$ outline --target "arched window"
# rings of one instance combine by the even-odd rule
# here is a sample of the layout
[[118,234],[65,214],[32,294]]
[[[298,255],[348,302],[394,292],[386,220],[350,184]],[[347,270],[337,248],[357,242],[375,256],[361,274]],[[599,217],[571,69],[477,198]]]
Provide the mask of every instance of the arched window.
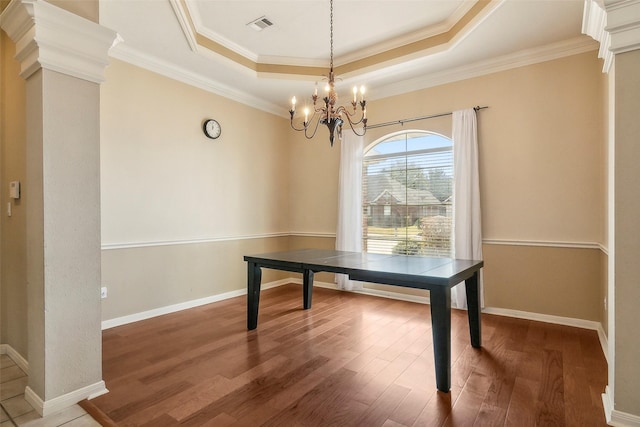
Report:
[[363,251],[371,253],[419,255],[450,257],[452,253],[453,187],[453,144],[450,138],[430,132],[413,130],[400,132],[385,136],[365,149],[363,164]]

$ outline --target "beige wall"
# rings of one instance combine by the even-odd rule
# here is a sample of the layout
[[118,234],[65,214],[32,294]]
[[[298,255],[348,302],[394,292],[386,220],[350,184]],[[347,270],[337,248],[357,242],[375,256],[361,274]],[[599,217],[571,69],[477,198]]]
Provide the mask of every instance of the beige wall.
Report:
[[[245,288],[246,284],[246,266],[242,258],[244,254],[286,249],[288,243],[289,217],[289,192],[288,134],[286,120],[116,60],[107,68],[106,81],[101,88],[101,162],[103,286],[107,286],[109,295],[103,302],[103,320]],[[222,126],[222,135],[217,141],[206,138],[201,129],[205,118],[216,118]],[[264,278],[283,277],[269,273]]]
[[[102,318],[107,320],[181,303],[239,290],[246,287],[247,267],[243,260],[244,255],[286,250],[288,246],[288,237],[275,237],[224,241],[192,244],[169,245],[112,250],[102,250],[103,283],[109,286],[109,296],[103,303]],[[263,284],[289,277],[288,273],[266,270],[263,273]]]
[[[0,255],[0,343],[9,345],[26,359],[28,350],[27,337],[27,308],[26,249],[26,207],[24,197],[14,201],[8,197],[8,186],[10,181],[19,180],[24,186],[26,174],[25,126],[25,81],[19,76],[20,66],[14,59],[15,45],[4,32],[0,31],[0,102],[2,106],[0,113],[0,190],[0,234],[1,238]],[[7,203],[12,204],[12,216],[8,217],[6,213]]]
[[[223,238],[282,233],[288,231],[288,182],[287,143],[286,121],[271,115],[127,64],[114,60],[107,70],[106,81],[102,86],[101,158],[102,198],[102,245]],[[207,118],[216,118],[222,126],[222,136],[216,140],[207,139],[202,132],[202,122]]]
[[[103,286],[109,287],[109,298],[103,301],[103,320],[238,289],[246,286],[241,255],[253,247],[240,244],[232,270],[238,275],[211,275],[212,264],[180,277],[180,272],[191,271],[199,253],[193,248],[202,248],[204,253],[233,253],[228,243],[241,238],[264,246],[263,238],[295,234],[290,240],[275,237],[275,249],[301,246],[308,234],[331,247],[335,230],[339,145],[331,149],[323,135],[309,141],[288,129],[284,120],[118,61],[113,61],[101,90],[101,140]],[[479,104],[491,107],[479,113],[484,238],[507,243],[514,241],[565,242],[583,244],[604,242],[603,127],[599,113],[603,80],[595,53],[589,53],[420,91],[371,103],[371,123],[445,111]],[[558,261],[575,262],[575,253],[588,254],[580,261],[597,274],[584,281],[576,278],[568,285],[558,279],[541,281],[541,292],[555,292],[554,304],[534,300],[523,302],[518,292],[499,292],[510,285],[518,271],[505,258],[503,247],[487,250],[486,305],[602,321],[602,270],[597,249],[518,247],[512,253],[543,252],[518,268],[534,272],[541,268],[541,260],[551,256]],[[223,128],[222,137],[214,142],[203,137],[200,127],[206,117],[218,118]],[[411,127],[449,134],[450,118],[412,123]],[[577,288],[588,300],[577,313],[568,301]],[[369,142],[400,127],[371,130],[367,136]],[[177,243],[159,248],[144,248],[144,244]]]
[[335,235],[337,220],[337,202],[340,144],[337,140],[331,149],[326,129],[319,129],[315,139],[308,140],[299,132],[295,132],[289,128],[287,131],[289,140],[290,184],[290,217],[289,229],[294,233],[330,234]]
[[487,306],[594,321],[601,321],[603,303],[599,298],[601,294],[600,283],[602,276],[601,254],[600,250],[588,249],[562,248],[506,245],[484,245],[483,250],[485,265],[484,271],[485,301]]
[[[490,107],[478,113],[481,191],[485,248],[485,302],[487,306],[599,321],[603,322],[602,253],[598,245],[605,245],[605,168],[606,130],[604,123],[606,77],[601,72],[601,64],[594,51],[561,59],[519,68],[371,102],[368,110],[371,124],[483,105]],[[324,134],[309,142],[296,133],[291,149],[291,228],[293,232],[335,233],[339,147],[330,148]],[[449,117],[405,124],[404,129],[422,129],[450,135],[451,121]],[[403,130],[399,125],[370,130],[366,136],[367,145],[385,134]],[[567,267],[564,271],[576,274],[549,275],[545,270],[548,261]],[[534,283],[538,294],[548,298],[523,297]],[[522,270],[529,275],[522,281],[516,279]],[[580,307],[575,307],[575,293],[579,293]]]
[[[313,141],[289,130],[286,121],[115,60],[107,72],[107,81],[102,87],[102,208],[103,250],[103,285],[108,286],[110,297],[103,302],[103,320],[245,287],[245,273],[241,259],[233,268],[239,277],[225,276],[224,284],[214,277],[186,276],[193,285],[177,284],[175,272],[163,275],[155,271],[180,270],[189,263],[166,267],[176,260],[194,259],[193,247],[174,245],[162,249],[122,248],[160,242],[189,242],[205,239],[202,250],[214,254],[229,239],[293,234],[288,244],[281,240],[278,247],[301,247],[306,243],[333,245],[336,224],[339,146],[330,148],[323,128]],[[370,124],[480,105],[491,107],[479,113],[482,205],[486,256],[485,305],[603,322],[602,254],[597,244],[604,244],[604,162],[605,132],[602,109],[605,80],[595,52],[583,54],[371,102]],[[203,138],[200,128],[203,119],[211,116],[222,122],[223,136],[215,142]],[[430,130],[450,135],[451,120],[447,118],[411,123],[411,128]],[[124,277],[127,254],[146,261],[136,264],[137,285]],[[367,143],[402,128],[397,126],[369,131]],[[128,301],[120,307],[118,294],[143,297],[139,304]],[[544,267],[550,260],[557,264],[563,275],[548,274]],[[534,284],[538,295],[554,295],[554,299],[523,297]],[[517,280],[521,271],[527,271],[526,280]],[[542,246],[525,246],[532,241],[541,242]],[[146,271],[153,279],[143,280]],[[573,303],[578,292],[580,304]],[[318,280],[333,280],[322,275]]]
[[[478,113],[479,126],[481,181],[484,238],[529,241],[604,243],[604,144],[605,132],[602,115],[602,95],[605,78],[600,71],[601,67],[595,51],[584,54],[493,74],[372,102],[368,110],[371,124],[483,105],[491,107]],[[292,195],[291,218],[293,231],[325,232],[336,230],[336,197],[327,197],[336,192],[339,148],[330,149],[323,136],[308,142],[297,133],[297,138],[292,144]],[[407,123],[404,128],[431,130],[450,135],[450,118]],[[365,137],[368,144],[384,134],[402,130],[399,125],[369,131]]]
[[[479,145],[483,218],[483,235],[484,239],[594,243],[602,243],[604,234],[604,176],[603,163],[605,131],[602,120],[602,88],[605,82],[595,51],[584,54],[506,71],[413,93],[370,105],[371,122],[385,121],[393,118],[455,110],[483,104],[490,107],[478,113]],[[430,121],[415,122],[416,127],[429,130],[432,125]],[[436,130],[443,129],[439,122]]]

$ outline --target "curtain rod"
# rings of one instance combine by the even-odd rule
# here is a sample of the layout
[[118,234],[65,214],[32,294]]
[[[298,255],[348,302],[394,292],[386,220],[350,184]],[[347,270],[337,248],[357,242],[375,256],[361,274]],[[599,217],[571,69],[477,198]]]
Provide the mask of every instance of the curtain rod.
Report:
[[[440,117],[451,115],[454,113],[452,112],[445,112],[447,113],[442,113],[426,116],[398,120],[371,125],[366,127],[368,129],[382,127],[399,124],[404,126],[404,123],[435,118]],[[483,109],[490,108],[487,106],[477,106],[473,108],[476,112]]]

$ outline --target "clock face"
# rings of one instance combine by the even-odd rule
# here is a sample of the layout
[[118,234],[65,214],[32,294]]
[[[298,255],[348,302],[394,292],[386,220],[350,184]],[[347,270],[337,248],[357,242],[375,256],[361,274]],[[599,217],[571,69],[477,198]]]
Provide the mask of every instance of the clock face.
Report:
[[203,130],[206,136],[212,139],[215,139],[219,137],[221,133],[221,127],[219,123],[215,120],[213,119],[209,119],[205,121],[203,126]]

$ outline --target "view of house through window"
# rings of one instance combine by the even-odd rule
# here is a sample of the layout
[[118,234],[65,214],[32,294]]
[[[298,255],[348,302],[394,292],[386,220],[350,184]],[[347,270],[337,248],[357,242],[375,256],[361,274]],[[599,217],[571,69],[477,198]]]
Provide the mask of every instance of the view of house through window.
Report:
[[453,192],[453,145],[450,139],[438,134],[420,131],[408,131],[388,136],[373,144],[364,154],[363,171],[363,250],[370,253],[420,255],[450,257],[452,248]]

